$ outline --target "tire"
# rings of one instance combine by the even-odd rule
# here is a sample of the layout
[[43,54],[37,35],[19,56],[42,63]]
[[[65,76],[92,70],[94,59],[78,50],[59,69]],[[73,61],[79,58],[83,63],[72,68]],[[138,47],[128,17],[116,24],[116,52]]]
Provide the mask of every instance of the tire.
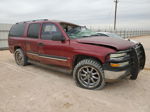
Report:
[[85,60],[81,60],[75,67],[73,71],[73,75],[76,85],[82,88],[93,90],[96,89],[102,89],[105,85],[105,81],[104,72],[102,68],[101,63],[93,59],[83,59]]
[[28,64],[28,60],[27,55],[26,57],[22,49],[17,49],[14,54],[15,60],[18,65],[22,66],[26,66]]

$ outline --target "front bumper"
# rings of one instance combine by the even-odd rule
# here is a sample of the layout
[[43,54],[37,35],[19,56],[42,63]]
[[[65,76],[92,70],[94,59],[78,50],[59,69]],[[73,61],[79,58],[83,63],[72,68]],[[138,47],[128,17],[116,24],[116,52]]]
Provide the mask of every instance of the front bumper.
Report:
[[111,82],[120,80],[125,78],[129,76],[130,76],[130,71],[127,70],[126,72],[126,70],[122,71],[115,72],[113,71],[106,70],[104,71],[105,75],[105,78],[106,82]]
[[[118,59],[119,60],[108,60],[103,66],[105,74],[105,78],[109,80],[113,79],[111,80],[121,79],[125,77],[130,76],[130,80],[131,79],[135,80],[137,77],[139,72],[144,68],[145,64],[145,52],[143,47],[142,44],[139,43],[137,44],[131,48],[130,48],[126,50],[120,52],[124,52],[128,54],[127,55],[123,57]],[[119,67],[113,67],[109,65],[112,63],[116,63],[116,64],[120,63],[124,63],[126,62],[130,63],[129,64]]]

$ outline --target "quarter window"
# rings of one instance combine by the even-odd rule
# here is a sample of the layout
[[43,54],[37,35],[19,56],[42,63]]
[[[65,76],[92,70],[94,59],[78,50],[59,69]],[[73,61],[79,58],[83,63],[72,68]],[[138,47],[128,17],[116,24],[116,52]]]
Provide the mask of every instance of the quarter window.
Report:
[[14,37],[19,37],[23,36],[25,27],[25,24],[21,23],[13,25],[11,29],[10,28],[9,36]]
[[40,29],[40,24],[38,23],[33,23],[29,25],[28,33],[28,37],[31,38],[38,38],[39,33]]

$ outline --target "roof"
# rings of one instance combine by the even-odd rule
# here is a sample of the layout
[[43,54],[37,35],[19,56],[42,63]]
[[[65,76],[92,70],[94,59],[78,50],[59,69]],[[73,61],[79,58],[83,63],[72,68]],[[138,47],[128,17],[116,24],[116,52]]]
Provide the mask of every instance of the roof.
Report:
[[16,24],[23,23],[27,23],[38,22],[42,22],[46,21],[60,23],[68,24],[72,25],[79,26],[79,25],[72,23],[64,21],[59,20],[55,20],[43,19],[39,19],[37,20],[25,21],[16,23]]

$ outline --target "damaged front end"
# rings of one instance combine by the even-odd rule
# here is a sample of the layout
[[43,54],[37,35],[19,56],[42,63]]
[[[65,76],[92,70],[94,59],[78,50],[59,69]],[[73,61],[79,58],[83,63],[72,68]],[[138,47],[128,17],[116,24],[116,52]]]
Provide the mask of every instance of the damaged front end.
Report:
[[145,52],[143,47],[142,44],[139,43],[130,48],[126,50],[117,52],[112,54],[109,54],[109,58],[103,66],[105,71],[105,78],[108,79],[121,79],[127,76],[130,76],[130,79],[135,80],[137,77],[139,72],[144,68],[145,64]]

